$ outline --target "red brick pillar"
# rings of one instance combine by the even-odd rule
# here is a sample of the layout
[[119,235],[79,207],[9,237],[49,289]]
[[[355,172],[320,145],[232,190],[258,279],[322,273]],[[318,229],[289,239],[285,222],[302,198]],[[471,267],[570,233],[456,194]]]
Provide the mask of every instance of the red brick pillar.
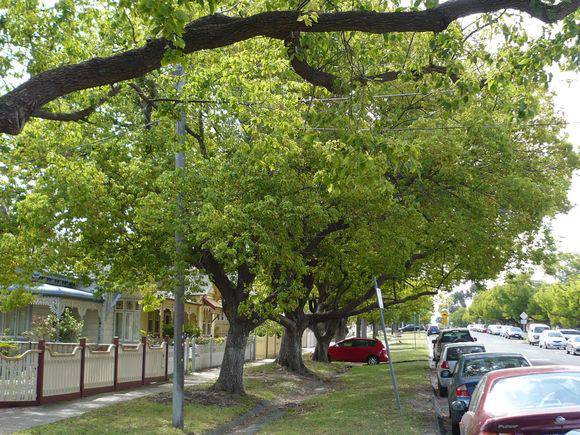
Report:
[[113,382],[114,390],[118,390],[118,376],[119,346],[119,340],[118,336],[113,338],[114,350],[114,367]]
[[169,353],[169,336],[165,336],[164,338],[165,346],[165,379],[167,382],[168,378],[168,373]]
[[44,359],[46,346],[45,344],[45,340],[39,340],[38,345],[39,354],[38,355],[36,386],[36,403],[39,404],[42,402],[43,394],[44,364]]
[[145,379],[146,359],[147,339],[146,335],[145,337],[144,335],[141,340],[143,346],[143,350],[142,369],[142,380],[141,382],[143,386],[145,383]]
[[81,338],[79,341],[79,345],[81,349],[80,371],[80,382],[79,386],[80,392],[80,396],[83,397],[84,395],[84,382],[85,366],[86,338]]

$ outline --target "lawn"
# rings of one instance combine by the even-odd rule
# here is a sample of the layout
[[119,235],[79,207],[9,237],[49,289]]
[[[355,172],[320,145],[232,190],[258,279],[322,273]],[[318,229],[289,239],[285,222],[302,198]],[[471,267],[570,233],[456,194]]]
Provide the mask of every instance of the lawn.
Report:
[[332,392],[305,401],[302,409],[289,410],[283,418],[263,428],[261,434],[329,433],[372,433],[403,434],[432,434],[437,432],[434,412],[432,408],[429,376],[424,334],[417,334],[417,350],[414,349],[413,333],[404,335],[402,344],[393,344],[392,353],[403,409],[402,414],[397,411],[389,374],[388,365],[372,366],[356,366],[347,374],[340,378],[340,388]]
[[[258,404],[269,403],[284,411],[283,417],[263,426],[260,433],[367,433],[416,434],[435,433],[435,419],[431,403],[428,375],[427,351],[423,334],[417,336],[417,350],[414,349],[413,337],[411,333],[403,338],[403,344],[394,344],[392,350],[404,412],[400,414],[396,408],[387,365],[349,367],[343,363],[325,364],[306,362],[317,377],[304,378],[290,374],[273,364],[248,368],[246,372],[245,384],[248,395],[244,397],[214,395],[206,391],[207,385],[188,390],[192,396],[185,407],[185,433],[202,433],[220,426],[251,410]],[[171,405],[168,397],[138,399],[121,404],[92,411],[82,416],[35,428],[22,433],[32,434],[103,433],[182,433],[171,428]]]

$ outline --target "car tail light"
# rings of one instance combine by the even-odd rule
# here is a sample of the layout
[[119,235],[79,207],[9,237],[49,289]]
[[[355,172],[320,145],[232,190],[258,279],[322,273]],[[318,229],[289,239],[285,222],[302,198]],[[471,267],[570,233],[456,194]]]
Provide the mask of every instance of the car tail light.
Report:
[[441,368],[444,369],[449,369],[449,365],[448,365],[447,361],[443,361],[441,365]]
[[470,395],[467,388],[465,384],[462,385],[456,388],[455,393],[457,397],[470,397]]

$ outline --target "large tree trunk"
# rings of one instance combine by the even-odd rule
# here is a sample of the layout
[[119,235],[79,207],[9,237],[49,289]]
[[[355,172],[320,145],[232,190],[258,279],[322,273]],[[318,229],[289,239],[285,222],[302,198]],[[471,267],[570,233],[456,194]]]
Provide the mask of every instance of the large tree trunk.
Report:
[[220,371],[219,377],[213,387],[216,390],[237,394],[245,394],[243,382],[243,375],[245,359],[245,350],[249,334],[253,328],[243,321],[238,320],[230,321],[230,327],[226,341],[224,356]]
[[373,339],[377,339],[378,335],[378,329],[376,321],[375,320],[372,324],[372,329]]
[[292,324],[286,324],[281,343],[279,354],[276,362],[290,371],[300,374],[310,373],[304,364],[302,356],[302,335],[305,329],[306,328],[302,325],[292,322]]
[[361,320],[360,318],[360,335],[357,335],[362,338],[367,338],[367,323],[366,319],[362,318]]
[[314,360],[320,362],[329,362],[328,355],[328,350],[330,343],[335,335],[338,328],[338,322],[335,320],[331,320],[326,322],[322,324],[317,324],[312,326],[311,328],[317,340],[315,350],[313,357]]

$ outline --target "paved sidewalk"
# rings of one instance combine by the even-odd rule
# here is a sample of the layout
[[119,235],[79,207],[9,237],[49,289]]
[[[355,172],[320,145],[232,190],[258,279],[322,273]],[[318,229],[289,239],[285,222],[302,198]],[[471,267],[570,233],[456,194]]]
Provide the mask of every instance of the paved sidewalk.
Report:
[[[153,384],[135,389],[91,396],[80,399],[36,406],[0,409],[0,434],[7,434],[81,415],[92,410],[143,397],[171,390],[172,383],[163,383]],[[219,367],[186,376],[185,386],[199,385],[216,380],[219,374]],[[267,359],[250,363],[245,366],[252,366],[270,363],[274,359]]]

